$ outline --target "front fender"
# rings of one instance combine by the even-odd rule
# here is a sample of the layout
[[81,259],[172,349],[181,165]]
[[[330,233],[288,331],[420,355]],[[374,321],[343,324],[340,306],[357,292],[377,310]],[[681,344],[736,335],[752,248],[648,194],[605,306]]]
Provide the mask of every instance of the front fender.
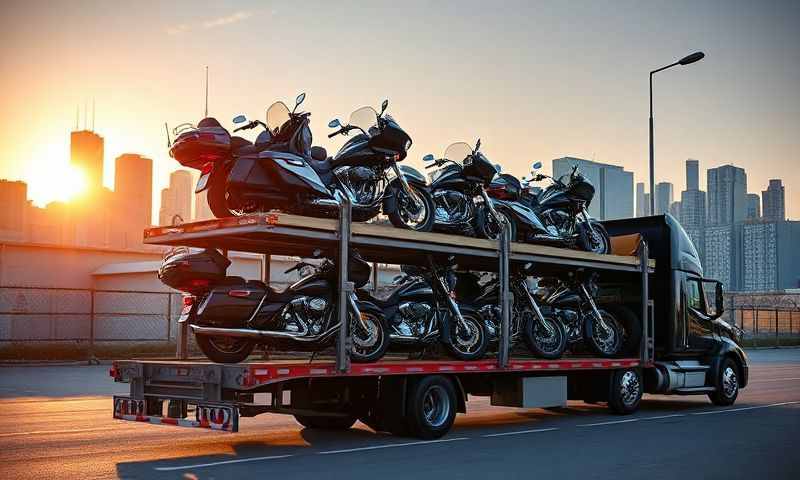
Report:
[[710,362],[710,367],[708,371],[707,384],[712,386],[719,387],[716,382],[719,378],[719,370],[723,359],[729,356],[735,359],[738,364],[741,368],[739,384],[742,389],[747,386],[749,374],[749,365],[747,356],[743,349],[732,340],[726,337],[721,337]]
[[[397,205],[397,200],[394,192],[402,187],[397,176],[390,169],[390,174],[386,177],[389,181],[384,192],[384,198],[382,208],[384,214],[389,214],[395,212]],[[408,183],[421,188],[427,190],[428,186],[424,176],[418,171],[412,167],[406,166],[399,166],[399,170]]]

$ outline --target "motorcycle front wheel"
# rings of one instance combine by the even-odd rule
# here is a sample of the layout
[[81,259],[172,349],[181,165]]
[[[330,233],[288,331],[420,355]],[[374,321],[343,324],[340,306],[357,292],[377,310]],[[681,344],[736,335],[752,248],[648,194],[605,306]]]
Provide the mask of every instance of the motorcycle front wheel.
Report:
[[465,361],[481,359],[485,355],[489,342],[480,316],[473,310],[460,306],[461,313],[466,325],[466,329],[460,327],[458,320],[455,318],[450,318],[449,326],[450,330],[450,344],[447,346],[450,354],[456,359]]
[[566,330],[563,324],[553,316],[549,315],[544,315],[544,325],[538,320],[532,311],[525,311],[523,317],[525,322],[524,327],[524,337],[526,344],[533,354],[540,358],[549,359],[557,359],[561,357],[566,349],[568,343]]
[[592,230],[590,231],[584,223],[580,223],[580,245],[583,250],[600,254],[607,254],[611,253],[611,244],[609,235],[603,225],[594,220],[589,220]]
[[389,345],[388,324],[383,314],[379,309],[367,307],[362,304],[359,306],[366,329],[361,324],[351,313],[350,318],[349,332],[352,338],[352,343],[351,358],[353,362],[360,363],[367,363],[379,360],[385,353]]
[[592,351],[602,357],[614,357],[620,352],[625,342],[626,334],[624,327],[620,321],[610,312],[600,308],[599,311],[607,328],[603,328],[594,314],[588,314],[584,320],[584,340],[589,346]]
[[425,189],[413,184],[409,184],[412,195],[408,195],[399,183],[392,191],[396,199],[395,208],[388,215],[389,219],[393,226],[401,228],[424,232],[429,232],[432,230],[435,218],[435,208],[433,199],[430,193]]
[[248,358],[256,344],[249,340],[238,338],[200,335],[196,335],[196,343],[205,356],[212,361],[216,363],[224,363],[228,364],[235,363],[240,363]]
[[[479,237],[494,240],[499,238],[502,228],[500,224],[491,212],[485,205],[481,205],[476,211],[476,220],[477,232]],[[510,239],[512,242],[516,241],[517,226],[515,220],[510,216],[504,212],[498,210],[498,214],[510,225]]]

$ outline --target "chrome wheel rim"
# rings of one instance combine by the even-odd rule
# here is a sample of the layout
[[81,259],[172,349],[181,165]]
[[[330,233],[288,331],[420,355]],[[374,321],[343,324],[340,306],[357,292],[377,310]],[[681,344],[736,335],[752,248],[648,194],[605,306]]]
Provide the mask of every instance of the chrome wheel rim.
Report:
[[446,391],[441,385],[432,385],[424,394],[422,409],[425,422],[430,426],[435,428],[444,425],[448,418],[450,413],[450,402]]
[[533,338],[540,350],[545,353],[553,353],[558,351],[562,341],[562,337],[561,330],[556,327],[554,319],[548,318],[544,318],[544,321],[550,325],[553,334],[548,334],[548,330],[541,322],[534,318],[532,318],[533,324]]
[[728,398],[732,398],[736,393],[738,389],[738,381],[735,370],[729,366],[724,369],[722,377],[722,383],[723,391],[724,395]]
[[606,312],[600,311],[603,320],[608,328],[604,329],[600,328],[599,322],[592,315],[592,321],[595,322],[592,331],[592,337],[594,342],[599,348],[602,353],[608,355],[613,355],[617,353],[621,344],[622,338],[622,330],[621,326],[617,320]]
[[464,329],[460,326],[458,321],[454,321],[455,325],[453,339],[453,345],[456,350],[462,353],[467,354],[474,353],[480,344],[481,336],[481,330],[478,322],[472,317],[465,316],[464,320],[468,331],[464,333]]
[[358,323],[355,318],[352,318],[350,328],[351,328],[353,343],[353,350],[362,355],[367,356],[373,353],[375,348],[380,346],[382,341],[382,337],[384,333],[379,327],[377,318],[370,314],[362,313],[362,318],[367,327],[366,331],[361,325],[359,321]]
[[[400,201],[399,210],[400,216],[407,227],[413,230],[417,230],[427,223],[427,219],[431,214],[425,202],[416,191],[413,186],[409,186],[409,194],[403,190],[398,190],[398,198]],[[409,202],[414,204],[418,210],[416,214],[408,210],[406,206]]]
[[628,406],[635,404],[641,394],[641,385],[637,374],[632,371],[626,371],[622,376],[620,383],[620,396],[624,404]]
[[[487,211],[487,219],[486,223],[487,227],[484,232],[486,235],[487,239],[494,240],[498,239],[501,233],[502,229],[501,225],[491,212]],[[510,219],[504,213],[498,212],[498,215],[503,218],[505,222],[510,223]]]

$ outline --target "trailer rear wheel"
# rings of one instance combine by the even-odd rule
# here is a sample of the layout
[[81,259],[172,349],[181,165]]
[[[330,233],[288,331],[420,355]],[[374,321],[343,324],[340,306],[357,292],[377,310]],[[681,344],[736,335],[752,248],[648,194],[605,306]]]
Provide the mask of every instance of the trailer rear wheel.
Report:
[[614,413],[623,414],[629,414],[634,412],[638,409],[642,396],[642,386],[641,377],[638,371],[634,369],[628,369],[615,371],[611,374],[608,402],[608,406]]
[[448,432],[454,423],[457,408],[456,393],[453,384],[448,378],[438,375],[422,377],[409,385],[406,414],[406,419],[410,434],[423,439],[433,439],[440,438]]
[[314,416],[294,415],[294,416],[298,423],[307,428],[320,429],[343,430],[351,428],[357,419],[352,416]]

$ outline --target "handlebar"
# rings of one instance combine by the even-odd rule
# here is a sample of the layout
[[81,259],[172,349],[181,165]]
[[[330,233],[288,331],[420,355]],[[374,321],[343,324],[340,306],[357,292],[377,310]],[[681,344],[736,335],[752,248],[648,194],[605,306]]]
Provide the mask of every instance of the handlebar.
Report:
[[284,275],[292,272],[293,271],[298,270],[304,267],[310,266],[312,267],[316,267],[315,265],[305,262],[298,262],[298,263],[288,269],[284,271]]

